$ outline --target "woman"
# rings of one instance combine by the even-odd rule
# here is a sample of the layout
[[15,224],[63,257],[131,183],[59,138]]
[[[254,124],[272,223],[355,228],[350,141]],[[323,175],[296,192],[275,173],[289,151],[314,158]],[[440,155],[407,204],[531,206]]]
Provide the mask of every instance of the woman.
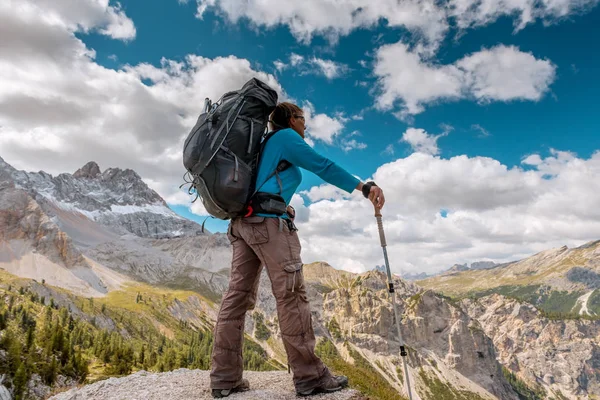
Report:
[[[310,307],[306,294],[302,271],[301,246],[293,222],[294,210],[288,205],[302,178],[300,167],[311,171],[326,181],[350,193],[354,190],[360,190],[377,208],[382,208],[385,201],[382,190],[372,182],[365,184],[330,160],[318,154],[304,141],[305,119],[303,112],[298,106],[290,103],[279,103],[271,115],[271,128],[278,128],[277,132],[266,143],[258,170],[257,183],[260,192],[280,195],[287,206],[288,214],[261,212],[232,220],[229,225],[228,236],[233,248],[232,266],[228,291],[224,294],[214,332],[214,342],[212,355],[211,384],[212,393],[215,398],[228,397],[232,392],[249,390],[249,382],[242,378],[243,367],[242,350],[245,317],[246,311],[254,308],[262,266],[266,267],[276,301],[280,328],[296,391],[299,396],[310,396],[318,393],[338,391],[349,384],[345,376],[334,376],[314,352],[316,343],[312,324]],[[292,165],[279,173],[273,174],[283,159]]]

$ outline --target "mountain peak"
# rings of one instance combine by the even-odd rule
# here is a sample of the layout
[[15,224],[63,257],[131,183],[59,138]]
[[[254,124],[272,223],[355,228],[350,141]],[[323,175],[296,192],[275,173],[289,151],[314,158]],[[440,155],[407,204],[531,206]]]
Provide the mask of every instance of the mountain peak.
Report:
[[86,178],[91,179],[95,178],[102,173],[97,163],[93,161],[90,161],[81,168],[76,171],[73,175],[76,178]]

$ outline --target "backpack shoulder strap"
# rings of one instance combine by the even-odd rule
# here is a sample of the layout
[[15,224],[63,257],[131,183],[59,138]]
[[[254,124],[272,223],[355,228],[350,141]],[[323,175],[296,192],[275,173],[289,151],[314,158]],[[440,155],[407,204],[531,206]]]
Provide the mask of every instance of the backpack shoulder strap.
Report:
[[[276,168],[266,179],[260,187],[256,189],[251,197],[255,195],[266,182],[274,176],[278,177],[277,178],[280,190],[280,195],[282,191],[282,183],[279,177],[279,173],[283,172],[292,166],[292,164],[286,160],[281,160],[278,164]],[[277,129],[266,134],[261,144],[259,155],[261,159],[265,147],[268,140],[277,133],[281,129]]]

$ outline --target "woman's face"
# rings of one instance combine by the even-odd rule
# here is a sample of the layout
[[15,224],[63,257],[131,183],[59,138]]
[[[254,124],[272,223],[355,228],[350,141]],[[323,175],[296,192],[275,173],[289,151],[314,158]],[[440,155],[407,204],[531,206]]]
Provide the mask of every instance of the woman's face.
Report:
[[305,118],[302,112],[299,112],[292,115],[289,125],[295,131],[303,138],[305,137],[305,131],[306,127],[305,122]]

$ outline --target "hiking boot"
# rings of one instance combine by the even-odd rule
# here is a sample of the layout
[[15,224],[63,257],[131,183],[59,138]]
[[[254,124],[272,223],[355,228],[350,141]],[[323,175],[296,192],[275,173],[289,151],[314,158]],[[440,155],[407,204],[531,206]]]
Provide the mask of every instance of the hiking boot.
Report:
[[233,393],[246,391],[250,389],[249,381],[245,378],[241,380],[239,384],[234,387],[230,389],[212,389],[212,397],[215,398],[222,398],[227,397],[231,394]]
[[314,388],[303,391],[297,391],[297,395],[301,397],[311,396],[322,393],[330,393],[338,391],[348,386],[348,378],[345,376],[330,376],[323,381],[320,385]]

